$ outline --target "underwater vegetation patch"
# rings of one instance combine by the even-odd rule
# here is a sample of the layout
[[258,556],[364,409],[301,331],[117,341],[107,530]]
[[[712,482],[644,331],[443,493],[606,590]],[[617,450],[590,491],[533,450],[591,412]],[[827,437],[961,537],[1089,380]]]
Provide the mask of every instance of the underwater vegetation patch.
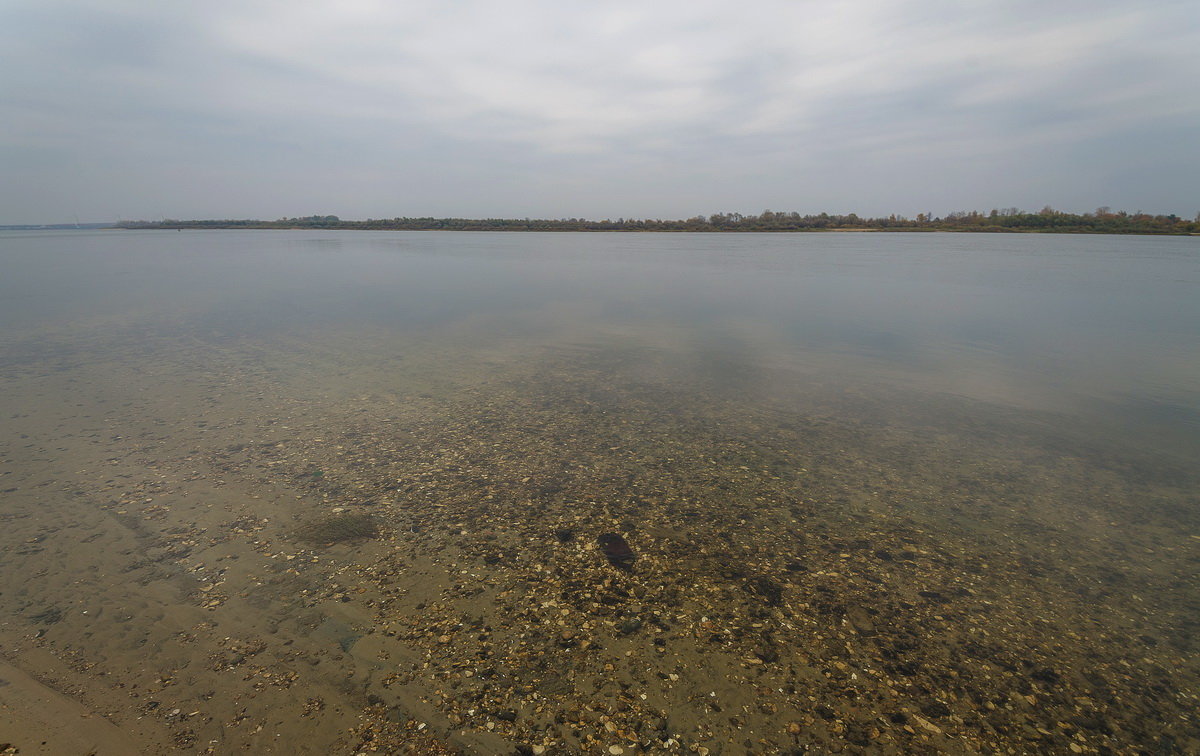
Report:
[[296,539],[316,545],[328,545],[377,537],[380,532],[379,524],[372,515],[362,514],[340,513],[302,523],[294,532]]

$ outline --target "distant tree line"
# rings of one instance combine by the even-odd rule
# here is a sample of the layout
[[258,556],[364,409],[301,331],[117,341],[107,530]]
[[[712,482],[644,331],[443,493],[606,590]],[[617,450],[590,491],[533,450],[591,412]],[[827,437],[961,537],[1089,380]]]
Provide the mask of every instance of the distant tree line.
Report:
[[59,224],[18,224],[0,225],[0,231],[56,230],[95,230],[115,227],[116,223],[63,223]]
[[1106,207],[1080,214],[1061,212],[1048,206],[1034,213],[1013,208],[994,209],[987,213],[976,211],[955,211],[940,217],[920,212],[914,219],[896,215],[878,218],[864,218],[852,213],[846,215],[764,211],[760,214],[722,213],[679,220],[644,219],[590,220],[578,218],[538,219],[400,217],[347,222],[332,214],[271,220],[201,220],[125,221],[116,225],[124,229],[198,229],[202,228],[396,230],[650,232],[722,232],[879,231],[1038,232],[1128,234],[1200,234],[1200,214],[1190,221],[1175,215],[1156,215],[1140,212],[1112,211]]

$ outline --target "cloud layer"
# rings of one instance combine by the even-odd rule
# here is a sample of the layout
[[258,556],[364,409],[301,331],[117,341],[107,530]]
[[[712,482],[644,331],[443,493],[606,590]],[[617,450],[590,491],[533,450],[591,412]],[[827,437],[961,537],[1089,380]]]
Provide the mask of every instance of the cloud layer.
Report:
[[1200,208],[1200,102],[1192,95],[1200,68],[1200,31],[1189,2],[1000,2],[956,3],[868,0],[840,3],[754,1],[733,6],[714,2],[385,2],[369,0],[155,4],[125,0],[10,0],[0,5],[0,203],[0,223],[131,217],[270,217],[321,212],[359,218],[402,215],[681,216],[725,210],[797,209],[883,213],[1052,204],[1077,211],[1099,205],[1191,214]]

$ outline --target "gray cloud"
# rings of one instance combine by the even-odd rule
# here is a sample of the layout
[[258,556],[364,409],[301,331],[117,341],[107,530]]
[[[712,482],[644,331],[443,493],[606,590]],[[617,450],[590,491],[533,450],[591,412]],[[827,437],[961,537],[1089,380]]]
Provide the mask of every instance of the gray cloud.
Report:
[[348,217],[410,215],[683,216],[720,210],[800,209],[882,213],[1016,205],[1088,209],[1100,205],[1193,214],[1200,197],[1200,102],[1191,96],[1200,66],[1200,31],[1188,2],[1002,2],[956,3],[868,0],[844,3],[756,2],[505,2],[229,2],[154,4],[124,0],[8,0],[0,5],[0,222],[60,221],[66,218],[260,216],[332,211]]

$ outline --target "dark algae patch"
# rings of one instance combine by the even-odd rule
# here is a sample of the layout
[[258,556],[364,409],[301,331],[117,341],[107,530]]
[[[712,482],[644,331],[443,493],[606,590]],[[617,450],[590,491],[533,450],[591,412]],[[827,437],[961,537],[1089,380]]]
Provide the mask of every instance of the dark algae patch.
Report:
[[30,616],[30,619],[34,622],[49,625],[57,623],[63,618],[63,611],[58,607],[51,606],[44,609]]
[[297,527],[294,534],[297,539],[314,545],[328,545],[376,538],[380,533],[379,523],[375,517],[369,514],[339,513],[302,523]]

